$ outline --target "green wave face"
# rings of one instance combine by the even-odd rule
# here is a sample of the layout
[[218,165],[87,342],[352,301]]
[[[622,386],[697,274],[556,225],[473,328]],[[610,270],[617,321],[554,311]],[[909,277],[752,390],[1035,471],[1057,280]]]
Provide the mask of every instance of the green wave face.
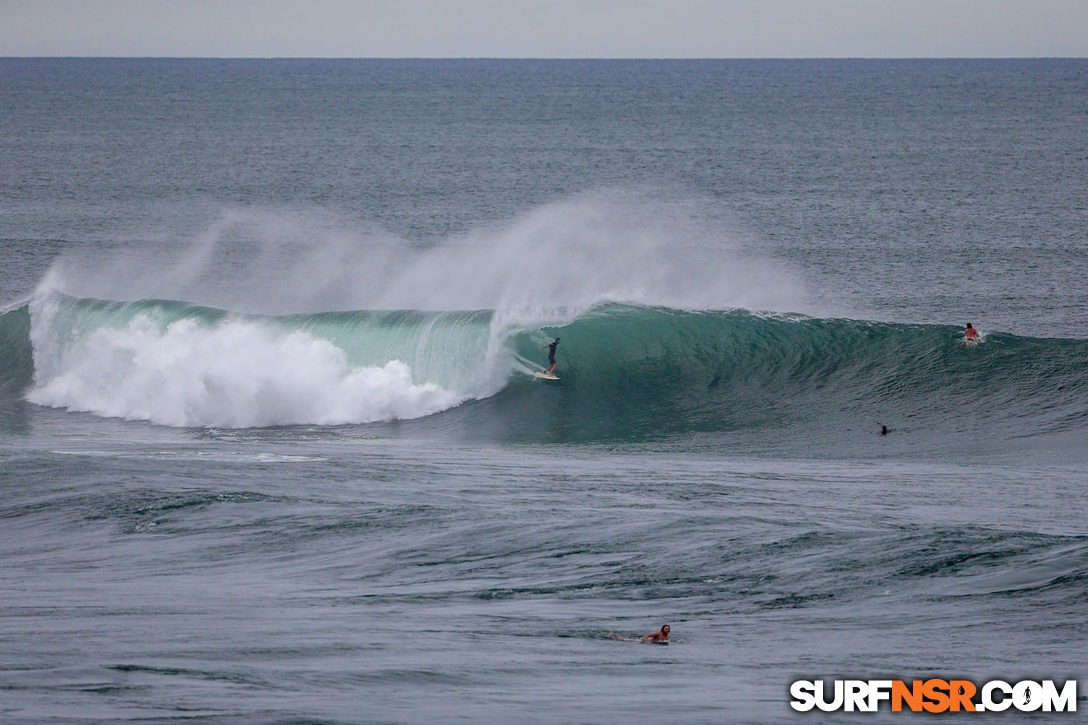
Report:
[[[555,409],[570,425],[555,437],[578,440],[630,439],[697,432],[729,432],[799,441],[846,431],[874,432],[878,418],[890,419],[894,427],[929,427],[935,437],[969,424],[982,424],[1020,436],[1071,426],[1085,427],[1084,405],[1088,402],[1088,342],[1076,340],[1038,339],[992,334],[976,347],[964,346],[960,328],[790,316],[766,317],[743,312],[699,312],[608,306],[600,308],[561,328],[548,328],[545,332],[562,336],[558,373],[562,378],[562,404]],[[518,352],[528,355],[533,339],[526,335],[517,337]]]
[[[558,326],[517,325],[488,312],[359,311],[275,316],[242,315],[173,301],[107,302],[50,294],[0,316],[3,351],[0,384],[39,404],[179,426],[248,426],[367,423],[427,417],[419,430],[438,429],[497,440],[630,441],[712,432],[749,443],[760,440],[804,443],[857,431],[873,432],[877,419],[888,419],[894,429],[922,431],[936,439],[975,424],[997,435],[1020,437],[1086,427],[1088,343],[1079,340],[1037,339],[991,333],[976,347],[965,347],[957,327],[762,315],[739,311],[690,311],[605,304]],[[559,383],[545,383],[528,375],[546,365],[547,351],[540,348],[555,336],[563,338],[557,352]]]
[[27,387],[33,379],[33,353],[30,343],[30,314],[26,305],[0,313],[0,394],[18,393]]

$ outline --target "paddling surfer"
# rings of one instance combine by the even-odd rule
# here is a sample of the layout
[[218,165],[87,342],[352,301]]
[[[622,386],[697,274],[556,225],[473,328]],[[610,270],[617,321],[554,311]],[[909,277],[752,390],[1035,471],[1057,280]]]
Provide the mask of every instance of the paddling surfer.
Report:
[[972,344],[978,342],[980,338],[980,335],[977,329],[973,328],[972,323],[966,323],[966,327],[964,334],[965,341]]
[[[647,634],[641,637],[638,641],[642,641],[660,643],[668,643],[669,639],[669,633],[671,629],[669,625],[665,623],[659,631]],[[629,638],[618,635],[611,631],[606,637],[629,641]]]

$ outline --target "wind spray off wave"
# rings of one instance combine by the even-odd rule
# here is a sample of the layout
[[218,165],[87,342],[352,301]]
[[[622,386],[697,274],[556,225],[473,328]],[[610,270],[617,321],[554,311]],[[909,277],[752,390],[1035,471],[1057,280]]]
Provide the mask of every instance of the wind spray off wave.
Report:
[[[618,302],[689,309],[792,307],[796,286],[777,266],[746,258],[707,218],[703,202],[656,198],[633,192],[601,192],[543,205],[501,226],[465,232],[426,246],[377,232],[332,230],[304,218],[268,211],[230,211],[189,244],[166,244],[110,259],[65,257],[47,273],[29,307],[34,381],[27,398],[40,404],[178,426],[252,426],[357,423],[421,417],[497,393],[509,384],[512,371],[526,371],[541,361],[519,350],[518,337],[572,322],[603,304]],[[164,301],[163,297],[198,301],[202,306]],[[145,301],[106,303],[104,298]]]
[[502,321],[521,326],[565,322],[604,302],[691,309],[733,309],[807,311],[803,287],[788,266],[743,247],[732,224],[712,202],[670,197],[664,193],[613,190],[588,193],[532,208],[505,222],[459,231],[438,240],[400,239],[366,224],[331,221],[322,215],[276,210],[225,210],[203,230],[179,232],[179,238],[105,259],[97,254],[81,259],[76,252],[57,262],[39,289],[54,288],[77,297],[103,299],[182,299],[229,310],[274,314],[334,310],[493,310]]

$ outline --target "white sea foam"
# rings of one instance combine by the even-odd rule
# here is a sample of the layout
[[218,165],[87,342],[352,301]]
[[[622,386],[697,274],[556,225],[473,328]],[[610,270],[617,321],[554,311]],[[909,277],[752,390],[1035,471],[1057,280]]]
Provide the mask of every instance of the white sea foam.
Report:
[[230,320],[208,325],[188,318],[164,326],[143,314],[120,326],[100,326],[81,335],[62,324],[54,324],[56,304],[45,300],[32,304],[32,336],[36,361],[35,382],[27,397],[34,403],[129,419],[140,419],[173,426],[247,427],[305,423],[338,424],[416,418],[457,405],[466,396],[431,383],[413,381],[410,367],[397,359],[380,366],[351,366],[342,350],[331,343],[301,331],[278,331],[254,321]]

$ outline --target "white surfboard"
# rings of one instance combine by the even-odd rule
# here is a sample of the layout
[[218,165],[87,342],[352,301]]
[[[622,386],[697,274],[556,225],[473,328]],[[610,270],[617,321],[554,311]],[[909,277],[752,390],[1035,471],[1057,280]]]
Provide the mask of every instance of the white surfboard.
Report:
[[550,374],[543,371],[534,372],[534,376],[541,379],[557,381],[561,379],[553,374]]

